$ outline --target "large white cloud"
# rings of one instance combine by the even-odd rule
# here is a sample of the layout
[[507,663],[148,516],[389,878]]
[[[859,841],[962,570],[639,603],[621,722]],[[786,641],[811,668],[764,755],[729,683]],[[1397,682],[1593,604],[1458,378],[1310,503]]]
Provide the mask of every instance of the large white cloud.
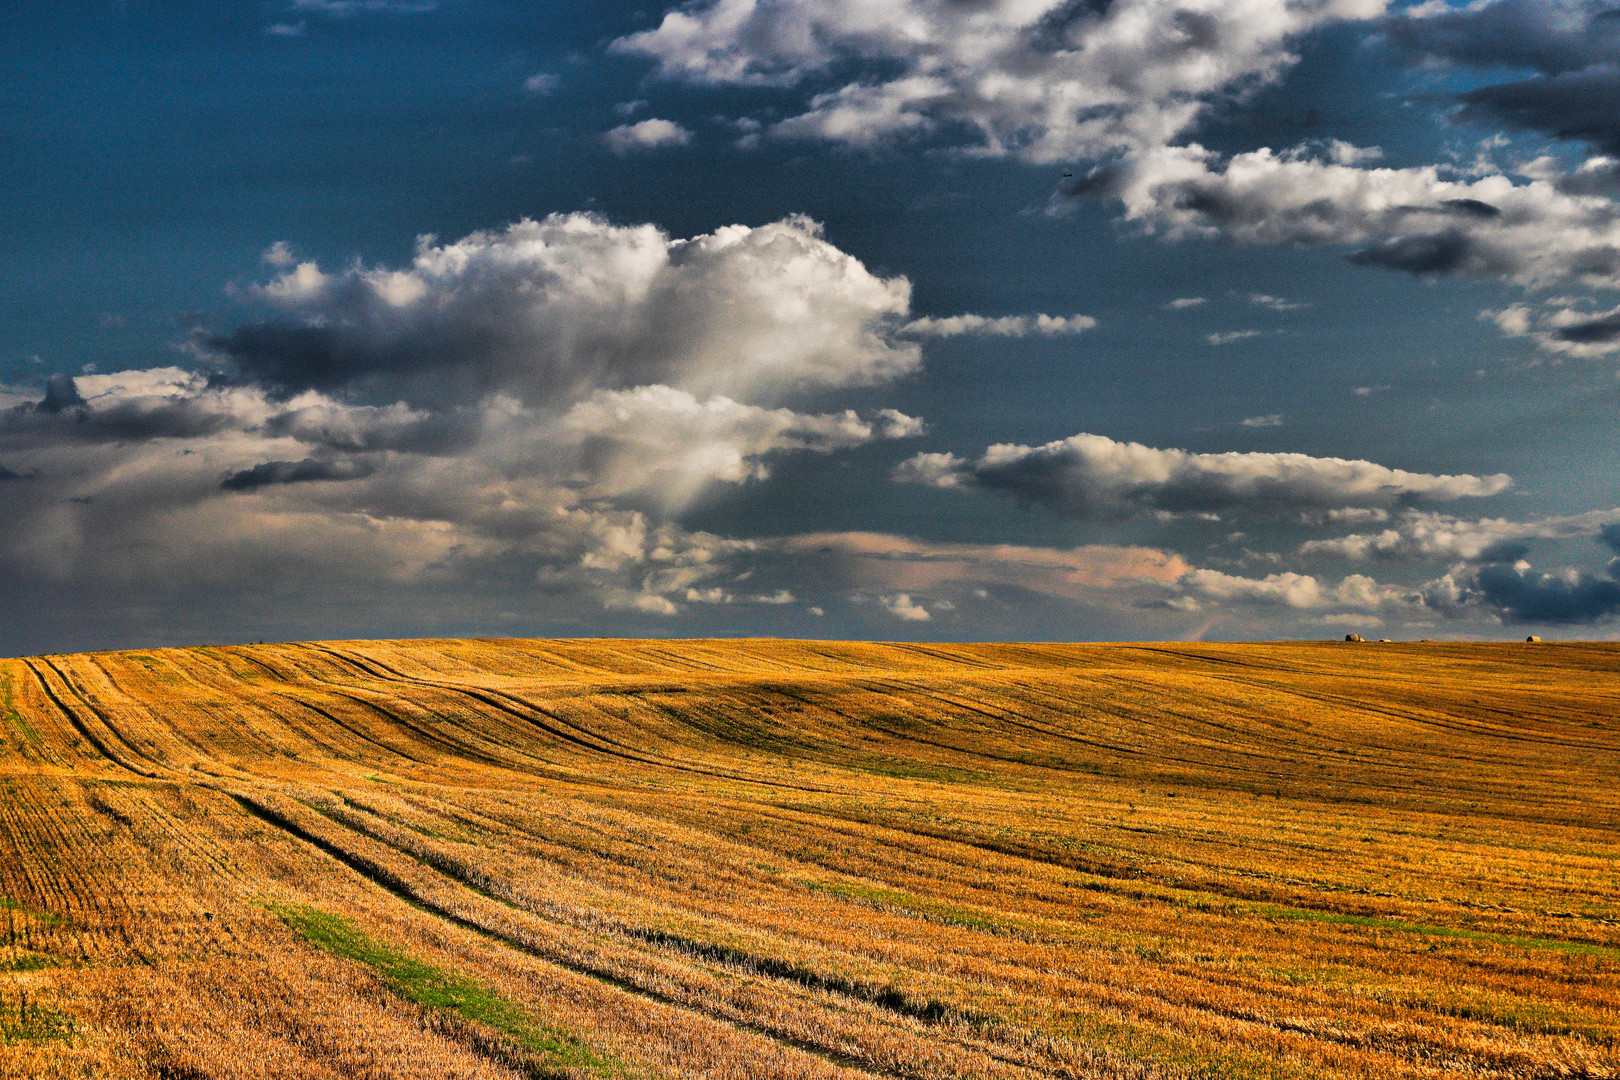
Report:
[[1161,513],[1288,512],[1345,507],[1388,507],[1419,500],[1448,500],[1495,495],[1511,487],[1509,476],[1437,475],[1396,470],[1367,461],[1316,457],[1294,453],[1200,453],[1121,442],[1100,435],[1082,434],[1036,447],[1013,444],[994,444],[975,462],[947,453],[916,454],[898,469],[896,479],[940,487],[971,488],[1009,495],[1023,504],[1044,506],[1069,516],[1106,518]]
[[892,336],[893,325],[909,313],[910,285],[904,278],[882,278],[824,239],[816,222],[797,216],[758,227],[730,226],[684,241],[651,225],[619,226],[587,213],[525,221],[444,244],[424,236],[408,269],[354,267],[330,275],[311,263],[298,264],[260,291],[287,316],[199,339],[198,348],[263,383],[284,388],[365,391],[417,401],[473,400],[499,390],[531,405],[570,400],[595,390],[664,384],[702,396],[723,394],[740,401],[761,401],[801,390],[882,382],[918,368],[919,346]]
[[1191,570],[1180,584],[1188,594],[1221,602],[1303,609],[1330,608],[1369,611],[1400,602],[1411,591],[1383,585],[1364,575],[1348,575],[1334,587],[1311,575],[1294,572],[1273,573],[1262,578],[1243,577],[1212,569]]
[[616,50],[654,59],[658,76],[704,84],[815,87],[808,109],[771,127],[780,136],[817,138],[863,147],[932,133],[968,143],[979,153],[1042,162],[1091,158],[1114,150],[1162,145],[1188,129],[1212,94],[1273,79],[1297,58],[1288,50],[1292,37],[1335,21],[1373,18],[1384,10],[1384,0],[1121,0],[1101,5],[1063,0],[905,0],[877,5],[860,0],[704,0],[667,13],[656,28],[615,41]]

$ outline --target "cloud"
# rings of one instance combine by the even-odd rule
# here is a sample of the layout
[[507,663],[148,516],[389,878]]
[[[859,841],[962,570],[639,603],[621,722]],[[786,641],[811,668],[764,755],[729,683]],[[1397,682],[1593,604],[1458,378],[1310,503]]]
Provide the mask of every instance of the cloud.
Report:
[[1262,578],[1241,577],[1210,569],[1195,569],[1181,581],[1181,587],[1204,598],[1223,602],[1305,609],[1344,607],[1362,609],[1376,609],[1399,598],[1405,591],[1379,584],[1365,575],[1348,575],[1336,586],[1329,586],[1313,576],[1291,572],[1275,573]]
[[792,0],[761,4],[745,0],[706,0],[667,12],[658,27],[619,39],[613,49],[653,60],[659,77],[712,86],[810,87],[808,109],[777,122],[769,130],[776,137],[821,139],[864,148],[912,138],[942,138],[987,156],[1010,156],[1037,163],[1092,158],[1117,149],[1161,145],[1191,127],[1211,96],[1271,81],[1295,61],[1288,44],[1300,34],[1338,21],[1370,18],[1383,12],[1383,0],[1211,0],[1194,8],[1155,0],[963,4],[947,0],[907,0],[884,6]]
[[1412,510],[1402,513],[1391,527],[1372,534],[1354,534],[1330,539],[1307,541],[1298,549],[1305,557],[1332,557],[1359,560],[1421,559],[1511,562],[1524,557],[1526,540],[1604,536],[1603,530],[1620,522],[1620,508],[1574,515],[1558,515],[1527,521],[1515,521],[1499,518],[1470,521],[1432,512]]
[[498,390],[530,405],[575,399],[598,388],[619,389],[661,383],[701,396],[721,393],[738,401],[797,389],[881,383],[918,368],[919,346],[895,338],[892,328],[909,314],[910,286],[904,278],[881,278],[823,239],[819,225],[799,216],[756,227],[732,226],[680,241],[649,225],[614,225],[592,215],[570,213],[471,234],[451,244],[422,237],[407,269],[352,267],[328,274],[313,263],[300,263],[259,290],[259,297],[283,310],[284,317],[198,337],[195,346],[204,357],[283,394],[314,390],[437,403],[474,401]]
[[768,477],[764,456],[777,451],[829,452],[863,445],[875,439],[908,437],[922,433],[921,421],[889,409],[869,421],[852,412],[808,416],[785,408],[767,409],[716,396],[703,402],[686,392],[663,386],[647,386],[628,391],[599,391],[574,406],[560,421],[560,427],[575,447],[581,471],[593,477],[589,490],[596,495],[621,495],[637,491],[654,493],[662,504],[678,508],[691,500],[702,486],[717,481],[735,484]]
[[1605,0],[1478,0],[1461,7],[1424,3],[1383,20],[1381,27],[1393,43],[1415,57],[1481,68],[1529,69],[1549,73],[1564,73],[1612,61],[1620,47],[1620,28],[1611,17],[1612,9]]
[[48,378],[43,398],[0,413],[0,435],[26,435],[72,442],[139,441],[162,438],[190,438],[214,433],[239,424],[243,415],[263,416],[269,409],[256,395],[238,395],[210,385],[206,376],[169,367],[101,375],[69,376],[55,373]]
[[1209,333],[1206,337],[1208,344],[1215,346],[1221,346],[1244,340],[1255,338],[1264,335],[1263,331],[1252,329]]
[[1264,307],[1277,312],[1283,312],[1302,309],[1311,306],[1307,303],[1292,301],[1280,297],[1258,293],[1251,293],[1247,298],[1251,304]]
[[694,133],[679,124],[662,118],[650,118],[633,124],[620,125],[604,133],[601,137],[602,143],[614,154],[621,155],[673,146],[684,146],[691,142]]
[[133,590],[163,586],[174,596],[238,594],[246,581],[296,595],[330,581],[363,595],[368,587],[449,591],[494,583],[572,617],[605,607],[637,617],[674,614],[716,591],[768,608],[794,604],[791,576],[738,588],[759,546],[685,528],[674,519],[706,490],[761,480],[776,454],[836,452],[923,432],[923,421],[893,409],[794,408],[794,397],[883,384],[918,368],[921,348],[901,330],[911,316],[909,283],[874,275],[802,217],[675,240],[660,230],[571,214],[470,235],[450,244],[423,237],[409,266],[323,270],[279,243],[269,249],[277,274],[250,297],[279,311],[275,318],[195,337],[191,348],[212,370],[165,368],[49,378],[42,393],[0,386],[0,461],[27,484],[9,484],[0,534],[0,580],[93,583]]
[[1427,606],[1454,617],[1482,608],[1492,611],[1512,623],[1590,624],[1620,614],[1620,583],[1612,575],[1602,576],[1574,569],[1553,573],[1537,571],[1523,561],[1511,564],[1493,564],[1457,570],[1423,586],[1422,597]]
[[950,337],[966,335],[1015,337],[1019,338],[1034,334],[1045,336],[1083,332],[1097,326],[1097,320],[1086,315],[1050,316],[1045,314],[990,317],[973,314],[965,314],[951,317],[914,319],[903,326],[904,333],[926,337]]
[[1620,102],[1620,25],[1608,3],[1597,0],[1490,0],[1456,8],[1424,3],[1383,21],[1382,27],[1392,43],[1416,59],[1479,69],[1533,71],[1532,77],[1488,84],[1458,94],[1458,120],[1500,124],[1586,142],[1609,153],[1620,151]]
[[438,6],[437,0],[293,0],[292,7],[294,11],[304,11],[341,17],[362,13],[419,14],[435,11]]
[[1251,428],[1268,428],[1284,426],[1284,418],[1282,414],[1268,414],[1246,418],[1241,421],[1241,426]]
[[307,458],[300,461],[277,461],[265,462],[234,473],[221,482],[221,488],[230,491],[250,491],[270,485],[325,481],[346,481],[367,478],[375,472],[375,467],[367,462],[342,459],[321,459]]
[[884,608],[901,621],[929,621],[931,616],[927,609],[913,601],[909,594],[899,593],[882,597],[881,602]]
[[1459,120],[1492,123],[1544,133],[1560,139],[1584,141],[1608,154],[1620,153],[1620,73],[1611,54],[1609,61],[1601,67],[1502,85],[1487,86],[1459,95],[1464,107],[1455,115]]
[[58,415],[65,412],[84,408],[86,403],[78,388],[73,377],[60,373],[51,375],[47,378],[44,397],[37,406],[38,412],[50,415]]
[[1157,449],[1088,433],[1036,447],[1010,444],[992,445],[978,461],[966,461],[948,453],[920,453],[898,467],[896,479],[940,487],[971,488],[1009,495],[1025,506],[1037,505],[1077,518],[1119,518],[1157,514],[1244,512],[1274,514],[1343,507],[1390,507],[1421,500],[1449,500],[1498,494],[1512,486],[1509,476],[1433,475],[1386,468],[1373,462],[1282,453],[1199,454],[1177,449]]
[[1208,298],[1202,297],[1175,298],[1164,305],[1164,307],[1171,310],[1184,310],[1206,304]]
[[541,72],[532,75],[524,80],[523,87],[527,92],[543,96],[551,94],[560,86],[562,81],[560,76],[550,73]]
[[268,265],[282,269],[294,266],[297,260],[288,242],[278,240],[269,245],[261,254],[261,260]]
[[1566,356],[1584,358],[1611,354],[1620,351],[1620,306],[1605,310],[1594,310],[1568,298],[1554,298],[1536,309],[1520,302],[1499,310],[1485,310],[1480,317],[1493,321],[1507,337],[1530,337],[1543,351]]
[[1095,169],[1067,188],[1071,195],[1107,195],[1122,201],[1127,219],[1166,239],[1204,238],[1246,243],[1350,246],[1349,261],[1413,274],[1504,278],[1528,287],[1576,284],[1602,288],[1620,287],[1620,205],[1600,195],[1575,193],[1560,177],[1519,183],[1499,174],[1468,180],[1444,178],[1438,166],[1375,169],[1266,148],[1225,158],[1197,145],[1153,148]]
[[758,543],[761,554],[777,553],[810,579],[833,587],[935,597],[990,587],[1004,587],[1069,599],[1082,599],[1102,593],[1140,586],[1166,586],[1179,580],[1190,568],[1180,556],[1150,547],[1089,545],[1066,549],[1007,544],[973,544],[929,541],[873,532],[813,533]]
[[288,38],[303,36],[307,29],[307,23],[304,19],[294,23],[276,23],[268,25],[264,29],[265,34],[273,37]]

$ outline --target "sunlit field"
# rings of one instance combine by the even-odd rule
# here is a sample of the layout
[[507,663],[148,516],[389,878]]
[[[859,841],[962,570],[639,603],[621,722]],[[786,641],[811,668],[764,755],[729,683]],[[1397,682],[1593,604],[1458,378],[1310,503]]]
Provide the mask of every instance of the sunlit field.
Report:
[[843,1078],[1620,1076],[1620,648],[1592,644],[972,645],[515,640],[297,644],[52,656],[0,664],[0,1075],[195,1078],[839,1077]]

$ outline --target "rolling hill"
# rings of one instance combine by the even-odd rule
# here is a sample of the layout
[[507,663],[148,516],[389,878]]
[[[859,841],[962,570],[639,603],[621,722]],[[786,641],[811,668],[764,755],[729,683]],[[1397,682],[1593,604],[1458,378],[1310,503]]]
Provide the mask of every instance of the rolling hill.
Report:
[[283,644],[0,659],[0,1076],[137,1078],[898,1077],[902,1078],[1620,1076],[1620,648],[1604,644],[914,645],[768,641],[496,641]]

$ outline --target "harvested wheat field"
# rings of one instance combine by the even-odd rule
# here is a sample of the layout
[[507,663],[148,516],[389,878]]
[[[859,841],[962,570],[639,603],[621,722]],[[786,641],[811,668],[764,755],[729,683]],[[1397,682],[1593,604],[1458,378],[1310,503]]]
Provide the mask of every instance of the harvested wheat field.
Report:
[[714,1077],[838,1078],[1620,1076],[1620,649],[1604,645],[1349,644],[1070,646],[512,640],[296,644],[122,652],[0,661],[0,1074],[9,1077],[317,1078]]

